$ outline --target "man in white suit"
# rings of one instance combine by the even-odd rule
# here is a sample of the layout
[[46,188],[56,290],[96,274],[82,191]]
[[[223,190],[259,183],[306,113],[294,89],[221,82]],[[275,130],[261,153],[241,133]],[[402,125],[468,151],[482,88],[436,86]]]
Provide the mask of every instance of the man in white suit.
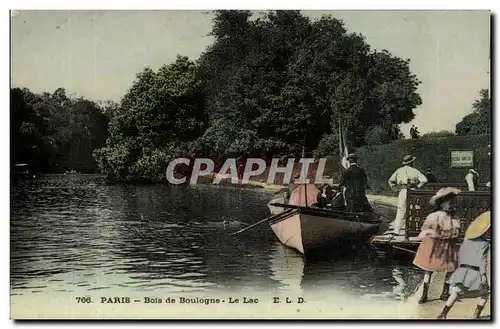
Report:
[[388,181],[389,186],[394,190],[399,190],[397,212],[395,220],[391,224],[395,234],[400,235],[405,223],[407,193],[408,189],[419,188],[428,182],[426,176],[417,169],[410,165],[415,161],[415,157],[411,155],[405,155],[402,162],[402,167],[398,168],[391,176]]

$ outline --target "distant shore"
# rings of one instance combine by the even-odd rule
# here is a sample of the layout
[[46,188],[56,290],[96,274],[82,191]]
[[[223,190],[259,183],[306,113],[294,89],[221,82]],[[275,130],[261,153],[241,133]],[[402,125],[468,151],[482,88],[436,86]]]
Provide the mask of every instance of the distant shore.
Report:
[[[367,194],[367,197],[370,202],[385,204],[393,206],[397,206],[397,200],[398,198],[394,196],[377,195],[371,194]],[[279,191],[281,189],[287,186],[283,185],[275,184],[269,184],[265,182],[253,181],[249,181],[248,185],[250,186],[257,187],[261,187],[268,191],[273,192]]]

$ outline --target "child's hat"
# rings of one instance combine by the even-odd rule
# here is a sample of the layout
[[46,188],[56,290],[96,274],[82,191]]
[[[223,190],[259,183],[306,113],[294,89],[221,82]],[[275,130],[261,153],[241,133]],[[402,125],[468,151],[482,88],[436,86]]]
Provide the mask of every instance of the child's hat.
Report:
[[470,239],[474,239],[479,237],[486,233],[490,227],[490,217],[491,219],[490,211],[486,211],[478,216],[474,221],[470,224],[465,233],[465,237],[470,240]]

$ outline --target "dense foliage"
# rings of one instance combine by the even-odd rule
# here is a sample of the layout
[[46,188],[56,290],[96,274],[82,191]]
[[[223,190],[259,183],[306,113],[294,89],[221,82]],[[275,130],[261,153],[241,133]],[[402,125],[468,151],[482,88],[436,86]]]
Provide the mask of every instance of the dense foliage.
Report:
[[263,18],[252,20],[250,11],[216,11],[213,30],[216,41],[201,57],[199,63],[206,99],[207,111],[211,127],[225,127],[224,145],[211,141],[211,151],[216,153],[223,151],[230,152],[243,150],[260,154],[299,154],[304,143],[308,150],[316,149],[321,140],[329,139],[340,121],[347,129],[350,146],[357,147],[366,144],[365,133],[371,126],[380,126],[384,131],[385,139],[399,138],[400,134],[394,133],[395,125],[411,121],[414,116],[413,109],[422,103],[416,91],[419,81],[409,70],[409,61],[395,57],[386,51],[372,51],[362,35],[347,32],[342,22],[327,15],[314,22],[297,11],[271,11]]
[[382,126],[381,126],[376,125],[371,127],[366,131],[365,140],[367,145],[377,145],[384,144],[389,142],[389,136],[386,131]]
[[[359,165],[365,169],[372,188],[368,193],[385,193],[391,195],[395,195],[388,186],[387,181],[391,174],[400,166],[403,155],[412,154],[416,156],[415,167],[424,172],[429,166],[439,182],[446,182],[466,184],[465,178],[468,168],[450,168],[450,150],[459,149],[474,150],[474,162],[479,175],[479,181],[482,186],[491,179],[491,165],[488,146],[491,140],[491,135],[477,135],[475,136],[459,136],[436,138],[425,138],[401,140],[387,144],[361,147],[356,150]],[[337,179],[341,176],[340,168],[335,161],[329,161],[327,167],[327,174]]]
[[456,134],[450,131],[444,130],[440,130],[442,131],[434,131],[426,133],[422,135],[422,138],[434,138],[447,137],[451,137],[456,135]]
[[456,135],[470,135],[491,134],[491,101],[489,95],[488,89],[482,89],[480,92],[480,98],[474,102],[472,106],[474,112],[466,116],[456,126]]
[[69,97],[63,88],[58,89],[53,93],[34,94],[27,89],[14,88],[10,90],[11,146],[10,161],[12,165],[18,163],[29,163],[31,171],[55,172],[59,173],[71,170],[85,173],[96,172],[96,165],[91,151],[103,146],[107,137],[108,117],[105,113],[106,106],[102,106],[94,102],[81,98]]
[[[80,98],[67,97],[62,88],[51,94],[35,95],[27,90],[11,89],[12,141],[12,162],[35,162],[41,170],[54,172],[74,169],[78,171],[93,171],[96,166],[110,178],[120,181],[157,181],[163,178],[167,162],[178,156],[206,156],[219,159],[230,156],[290,157],[299,156],[304,146],[311,156],[336,156],[339,151],[337,135],[339,124],[343,125],[350,150],[382,144],[403,138],[399,125],[410,122],[415,117],[414,110],[422,103],[416,89],[421,82],[411,73],[409,60],[396,57],[385,50],[373,50],[362,35],[348,32],[342,21],[328,15],[314,21],[297,11],[269,11],[263,17],[255,18],[250,11],[215,11],[212,32],[215,40],[196,62],[179,55],[175,62],[162,67],[156,71],[147,68],[140,72],[118,104],[110,102],[99,104]],[[474,112],[457,125],[457,135],[489,133],[490,105],[488,95],[481,91],[482,98],[474,104]]]
[[169,160],[174,156],[186,154],[191,147],[192,142],[202,135],[204,128],[203,98],[195,64],[184,57],[179,56],[173,64],[163,66],[156,73],[148,67],[139,73],[132,86],[123,98],[119,107],[116,111],[109,124],[109,137],[105,147],[94,152],[101,171],[108,174],[109,178],[116,180],[147,181],[155,181],[161,179]]

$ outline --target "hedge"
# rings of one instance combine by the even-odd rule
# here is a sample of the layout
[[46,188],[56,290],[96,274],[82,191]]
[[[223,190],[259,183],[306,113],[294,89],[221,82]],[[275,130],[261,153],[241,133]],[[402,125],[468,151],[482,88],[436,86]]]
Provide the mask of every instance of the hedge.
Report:
[[[361,147],[354,152],[358,155],[358,164],[365,169],[371,186],[371,193],[392,195],[393,193],[390,189],[387,182],[391,174],[401,165],[401,161],[404,155],[409,154],[416,156],[415,167],[424,173],[429,166],[439,182],[456,183],[466,184],[465,178],[468,168],[450,168],[450,150],[474,150],[474,160],[476,169],[479,174],[479,183],[484,185],[490,180],[491,168],[488,145],[492,138],[488,135],[474,135],[472,136],[434,137],[424,137],[413,140],[400,140],[387,144]],[[333,178],[334,182],[339,182],[342,170],[339,161],[336,157],[327,160],[325,174]],[[315,177],[316,171],[316,164],[309,168],[309,178]],[[268,169],[263,174],[253,179],[266,180]],[[300,165],[297,160],[293,173],[300,173]],[[282,175],[277,175],[274,183],[278,184],[282,183]]]
[[[485,184],[490,180],[491,168],[488,145],[491,141],[490,135],[474,135],[472,136],[461,136],[430,138],[421,138],[413,140],[403,140],[395,141],[389,144],[362,147],[356,150],[359,165],[365,169],[372,186],[374,192],[390,192],[387,181],[391,174],[401,165],[401,161],[404,155],[411,154],[417,157],[413,166],[425,173],[425,171],[429,166],[439,182],[458,183],[465,183],[465,176],[468,170],[467,168],[450,168],[450,150],[474,150],[474,160],[476,169],[479,174],[479,184]],[[333,177],[340,176],[340,166],[333,166],[329,172]]]

